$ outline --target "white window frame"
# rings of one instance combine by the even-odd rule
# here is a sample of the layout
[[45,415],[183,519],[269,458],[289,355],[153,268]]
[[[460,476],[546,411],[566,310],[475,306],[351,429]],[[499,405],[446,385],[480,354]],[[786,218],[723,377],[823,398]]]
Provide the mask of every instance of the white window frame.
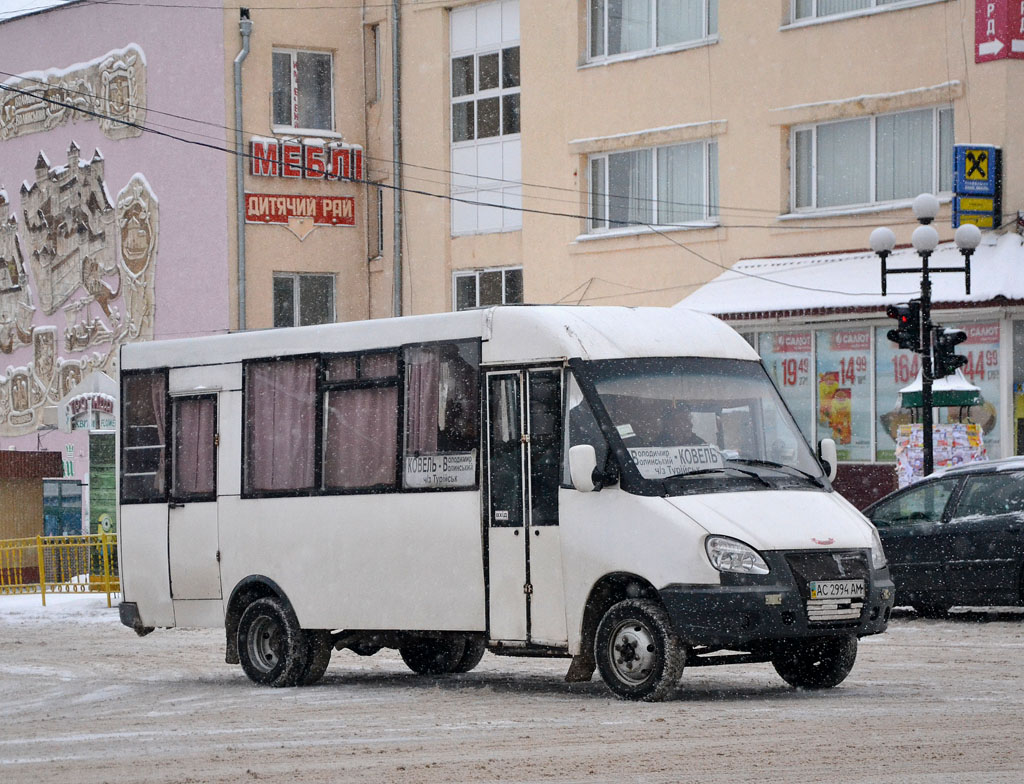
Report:
[[[790,204],[791,214],[836,213],[889,204],[901,204],[913,198],[916,194],[891,200],[878,200],[877,195],[877,121],[881,118],[917,112],[930,109],[932,113],[932,184],[931,192],[937,194],[949,194],[951,187],[941,190],[941,116],[944,111],[953,112],[953,107],[949,103],[937,106],[925,107],[865,116],[791,126],[789,137],[790,181]],[[864,120],[870,120],[868,173],[870,201],[823,207],[818,207],[817,160],[817,132],[820,127]],[[797,165],[796,134],[811,131],[810,168],[810,206],[797,206],[797,181],[801,173]],[[951,138],[950,145],[955,141]]]
[[863,8],[820,14],[818,8],[820,0],[805,0],[810,6],[810,11],[798,17],[800,0],[790,0],[790,17],[792,25],[813,24],[823,22],[829,22],[861,16],[900,10],[912,7],[940,2],[944,2],[948,0],[868,0],[868,5]]
[[[718,202],[719,184],[718,143],[714,138],[695,141],[626,150],[618,150],[590,155],[587,160],[588,212],[586,232],[592,235],[635,233],[650,227],[666,228],[671,230],[713,227],[719,225],[720,208]],[[702,167],[703,216],[694,220],[676,224],[661,223],[659,214],[657,150],[690,145],[702,145]],[[610,202],[612,195],[608,188],[608,160],[610,156],[625,152],[645,152],[650,153],[652,222],[648,224],[640,224],[612,227],[610,216]],[[594,162],[603,163],[604,192],[596,193],[591,180]],[[599,226],[594,217],[597,213],[603,215]]]
[[[586,17],[587,31],[586,61],[592,63],[600,63],[635,58],[707,45],[718,41],[718,0],[702,0],[702,35],[693,39],[662,45],[657,45],[658,23],[657,15],[658,9],[658,0],[649,0],[650,36],[652,46],[608,54],[608,0],[588,0]],[[600,5],[601,20],[600,29],[602,38],[601,42],[595,41],[595,25],[594,21],[595,5]],[[599,52],[595,52],[595,47],[599,47]]]
[[[457,7],[451,11],[451,35],[448,84],[449,104],[448,122],[451,162],[451,235],[457,236],[522,230],[521,132],[505,134],[503,113],[507,96],[521,95],[521,82],[513,87],[503,87],[503,50],[520,47],[519,0],[497,0],[493,2]],[[499,102],[498,134],[481,138],[477,134],[479,102],[494,97]],[[455,105],[469,102],[474,105],[474,138],[461,141],[454,141],[453,124]],[[473,91],[464,95],[454,96],[451,71],[454,60],[473,57]],[[479,90],[479,62],[481,57],[495,54],[499,57],[498,87],[485,90]],[[467,26],[463,23],[469,13],[474,15],[472,42],[464,34]]]
[[469,270],[459,270],[452,273],[452,311],[458,311],[458,282],[460,278],[473,278],[475,282],[475,304],[470,308],[480,307],[480,274],[502,272],[501,280],[502,284],[501,304],[521,304],[522,300],[512,303],[508,302],[507,281],[507,274],[516,271],[520,273],[522,286],[523,266],[510,266],[506,267],[493,267]]
[[285,326],[299,326],[301,310],[301,293],[300,279],[306,277],[320,277],[330,279],[331,283],[331,311],[329,320],[321,323],[334,323],[337,319],[337,275],[330,273],[309,273],[287,272],[274,272],[272,278],[272,323],[276,314],[273,307],[273,282],[279,279],[290,279],[293,283],[292,295],[293,323]]
[[[333,52],[321,50],[274,47],[272,51],[272,64],[274,54],[286,54],[290,56],[291,68],[290,107],[291,123],[286,125],[274,123],[274,79],[272,70],[271,77],[271,102],[270,109],[272,128],[274,133],[297,132],[304,132],[310,135],[316,135],[335,134],[335,62]],[[297,54],[304,54],[325,55],[330,58],[330,73],[331,77],[330,92],[330,128],[306,128],[299,126],[298,121],[299,111],[297,98],[298,94],[297,73]]]

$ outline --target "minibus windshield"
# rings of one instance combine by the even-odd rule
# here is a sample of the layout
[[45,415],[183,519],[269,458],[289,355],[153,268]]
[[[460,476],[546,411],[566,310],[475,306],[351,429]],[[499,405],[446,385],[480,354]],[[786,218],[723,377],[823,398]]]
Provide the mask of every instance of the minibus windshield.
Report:
[[696,357],[594,361],[585,363],[585,372],[635,468],[644,480],[687,479],[691,477],[732,477],[743,481],[801,483],[825,487],[823,472],[760,362]]

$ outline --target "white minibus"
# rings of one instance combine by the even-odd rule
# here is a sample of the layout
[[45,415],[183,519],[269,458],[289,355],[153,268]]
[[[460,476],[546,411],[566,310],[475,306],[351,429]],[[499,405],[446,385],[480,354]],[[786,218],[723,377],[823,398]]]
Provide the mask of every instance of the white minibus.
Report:
[[875,528],[830,486],[836,466],[834,441],[810,448],[752,347],[730,327],[710,316],[680,309],[599,307],[507,306],[461,312],[129,344],[122,347],[119,446],[121,621],[143,635],[158,627],[218,627],[226,630],[226,657],[257,683],[283,687],[320,680],[335,649],[366,656],[394,647],[413,672],[432,676],[470,671],[485,654],[570,658],[566,680],[589,680],[596,669],[615,695],[651,701],[671,694],[686,666],[769,661],[792,686],[821,689],[841,683],[853,666],[859,637],[885,631],[895,595]]

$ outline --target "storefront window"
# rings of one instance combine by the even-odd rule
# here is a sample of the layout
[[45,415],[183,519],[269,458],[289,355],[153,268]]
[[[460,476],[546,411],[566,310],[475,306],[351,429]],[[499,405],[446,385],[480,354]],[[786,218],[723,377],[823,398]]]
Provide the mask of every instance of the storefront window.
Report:
[[896,438],[899,425],[912,423],[912,410],[900,407],[900,390],[914,383],[920,370],[920,355],[900,348],[885,337],[890,328],[886,326],[875,329],[876,446],[875,459],[879,462],[894,462],[896,458]]
[[[956,353],[967,357],[967,362],[960,371],[968,382],[979,388],[982,398],[982,404],[963,411],[964,420],[978,424],[981,428],[987,453],[990,459],[1000,458],[1003,454],[999,429],[998,414],[1000,406],[999,348],[1000,334],[1000,321],[947,325],[956,326],[966,331],[967,339],[956,347]],[[958,408],[939,409],[938,422],[960,421],[961,412]]]
[[832,437],[836,441],[838,458],[844,461],[868,461],[872,460],[871,388],[871,330],[867,328],[822,330],[816,332],[816,361],[818,437]]
[[812,333],[808,331],[798,332],[763,332],[759,334],[759,354],[808,442],[813,440],[813,422],[811,414],[814,406],[814,393],[811,381],[812,351]]

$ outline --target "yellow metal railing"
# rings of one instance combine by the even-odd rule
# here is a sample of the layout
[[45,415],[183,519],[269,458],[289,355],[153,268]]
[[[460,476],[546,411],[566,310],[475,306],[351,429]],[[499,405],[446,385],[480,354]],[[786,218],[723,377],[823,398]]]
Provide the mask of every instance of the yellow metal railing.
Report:
[[107,607],[111,607],[111,595],[120,592],[119,576],[117,572],[117,535],[102,532],[97,534],[77,536],[56,536],[0,540],[0,594],[25,594],[40,593],[44,607],[47,593],[107,593]]

